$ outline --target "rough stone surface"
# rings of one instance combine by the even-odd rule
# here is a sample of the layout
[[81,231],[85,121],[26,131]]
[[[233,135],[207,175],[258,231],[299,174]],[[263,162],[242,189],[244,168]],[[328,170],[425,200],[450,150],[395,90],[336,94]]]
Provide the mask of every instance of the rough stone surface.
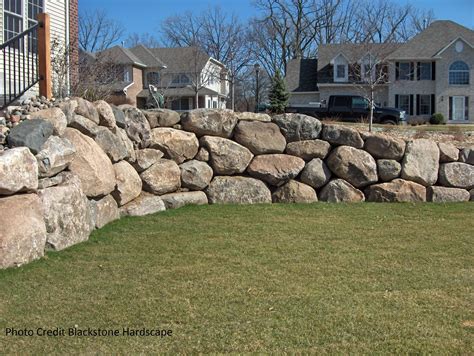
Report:
[[304,141],[300,141],[288,143],[286,150],[287,154],[296,156],[301,158],[307,161],[317,158],[324,159],[328,154],[332,146],[328,142],[321,140],[306,140]]
[[302,172],[301,177],[301,181],[307,184],[316,189],[318,189],[322,187],[328,183],[332,175],[331,172],[325,163],[320,158],[316,158],[307,163]]
[[[22,194],[0,199],[0,211],[9,213],[4,213],[0,214],[0,268],[16,267],[40,258],[44,255],[44,251],[46,240],[46,230],[41,208],[40,200],[36,194]],[[14,223],[11,222],[14,218]]]
[[210,204],[247,204],[268,203],[272,203],[271,192],[262,181],[252,178],[236,176],[218,176],[213,179],[206,192]]
[[474,165],[474,146],[470,146],[463,149],[460,154],[460,162],[469,164]]
[[81,183],[77,176],[70,174],[62,184],[39,191],[47,234],[47,248],[57,250],[61,250],[81,242],[87,240],[91,231],[90,220],[91,219],[88,201],[81,188]]
[[113,165],[114,168],[116,181],[116,187],[112,194],[112,195],[117,202],[119,206],[123,206],[134,199],[139,196],[142,190],[142,182],[140,177],[137,172],[127,161],[122,161]]
[[302,171],[305,166],[305,162],[301,158],[289,155],[281,154],[271,154],[267,155],[261,155],[255,157],[247,168],[247,172],[252,176],[275,186],[279,186],[284,184],[298,175]]
[[59,103],[58,106],[63,112],[65,115],[67,123],[68,124],[71,122],[75,115],[75,111],[78,105],[77,101],[75,100],[67,100]]
[[151,142],[150,147],[158,149],[165,153],[165,157],[173,160],[179,164],[194,158],[199,150],[199,142],[195,134],[193,133],[182,131],[171,128],[154,128],[151,133]]
[[192,160],[182,164],[179,166],[181,171],[181,184],[182,186],[191,190],[202,190],[208,186],[211,181],[213,177],[213,170],[207,163],[196,160]]
[[307,140],[313,140],[318,138],[321,132],[322,128],[321,122],[317,119],[306,115],[298,114],[283,114],[281,115],[277,115],[272,118],[272,121],[277,124],[285,137],[287,142],[291,142]]
[[322,131],[322,138],[327,141],[331,144],[336,145],[340,145],[351,146],[360,149],[364,147],[364,142],[361,137],[358,131],[354,129],[344,126],[340,125],[336,125],[324,124]]
[[286,141],[279,128],[276,124],[270,122],[248,121],[241,121],[236,125],[234,136],[234,140],[240,144],[248,148],[254,155],[258,155],[276,153],[282,153],[285,149],[286,145]]
[[63,111],[59,108],[54,108],[44,109],[36,112],[31,115],[32,119],[42,119],[48,121],[52,124],[53,128],[53,134],[58,135],[62,135],[67,126],[67,121],[66,116]]
[[380,159],[387,159],[399,161],[403,158],[405,152],[406,144],[404,140],[386,135],[382,134],[369,134],[365,141],[364,149],[370,153],[374,157]]
[[459,149],[455,146],[452,144],[443,142],[439,142],[438,145],[440,153],[440,163],[446,163],[458,161],[459,157]]
[[195,191],[191,192],[183,192],[166,194],[161,196],[162,199],[167,209],[176,209],[184,206],[191,205],[204,205],[208,204],[208,200],[206,194],[201,191]]
[[131,139],[135,147],[140,149],[148,147],[150,143],[151,129],[147,119],[143,113],[139,109],[133,108],[127,108],[124,110],[125,118],[125,129],[129,138]]
[[102,127],[98,127],[94,140],[102,149],[113,163],[117,162],[122,160],[126,158],[129,152],[123,141],[118,136],[113,134],[108,128]]
[[175,111],[170,110],[166,109],[155,109],[151,110],[143,111],[152,129],[158,127],[172,127],[180,122],[181,119],[179,114]]
[[474,166],[465,163],[457,162],[450,163],[440,164],[439,175],[439,183],[444,186],[449,187],[461,188],[469,190],[474,188]]
[[99,127],[97,124],[90,120],[80,115],[74,115],[68,125],[68,127],[74,128],[75,129],[79,131],[83,134],[90,137],[94,138],[97,132]]
[[181,173],[178,165],[174,161],[163,159],[160,160],[142,173],[140,175],[143,182],[143,188],[148,192],[161,195],[174,192],[180,188],[181,184],[181,178],[180,180]]
[[261,113],[245,112],[240,112],[235,114],[237,115],[239,120],[244,121],[254,121],[267,122],[271,122],[271,118],[270,115]]
[[373,185],[367,188],[366,192],[367,200],[371,202],[426,202],[426,187],[420,184],[402,179],[396,179],[391,182]]
[[238,121],[238,116],[233,111],[229,110],[199,109],[181,114],[181,124],[184,130],[195,133],[199,137],[207,135],[227,138],[231,137],[234,129]]
[[471,189],[470,192],[470,201],[474,201],[474,189]]
[[434,185],[438,178],[439,161],[440,155],[438,145],[433,141],[425,139],[415,139],[415,140],[408,142],[402,165],[402,171],[401,176],[403,179],[412,181],[427,186]]
[[120,208],[120,216],[143,216],[160,212],[166,210],[165,204],[162,199],[158,196],[144,192],[142,192],[139,197]]
[[81,181],[84,193],[89,197],[94,197],[106,195],[113,191],[115,187],[115,173],[111,162],[107,156],[97,144],[89,137],[82,134],[75,129],[67,128],[63,137],[69,140],[76,147],[76,156],[69,166],[69,170],[78,176]]
[[331,152],[326,162],[332,172],[339,177],[344,179],[353,185],[358,188],[364,187],[370,184],[376,183],[378,180],[376,163],[373,157],[365,151],[348,146],[339,146]]
[[401,169],[401,164],[395,160],[384,159],[381,159],[377,160],[377,168],[379,179],[384,182],[387,182],[397,178],[400,177]]
[[219,137],[207,136],[203,136],[200,141],[201,145],[205,147],[209,151],[210,157],[210,162],[215,174],[226,175],[230,175],[244,172],[252,159],[253,155],[249,149],[231,140]]
[[70,172],[66,171],[60,173],[55,176],[41,179],[38,180],[38,189],[44,189],[62,184],[63,183],[67,180],[71,179],[70,177],[74,175]]
[[277,189],[272,195],[272,201],[275,203],[312,203],[318,201],[316,191],[310,186],[295,180],[290,180],[289,182],[282,186]]
[[75,113],[88,119],[98,125],[99,125],[100,121],[99,114],[93,103],[90,102],[84,99],[78,97],[74,97],[76,98],[72,98],[77,102],[77,105],[75,109]]
[[47,177],[51,177],[67,168],[74,159],[75,158],[76,150],[72,143],[67,139],[56,136],[50,136],[44,145],[42,149],[36,156],[38,164],[39,174],[40,178]]
[[93,219],[96,228],[101,228],[111,222],[116,220],[120,218],[120,213],[117,204],[116,200],[110,195],[108,195],[103,198],[99,200],[90,200],[91,210],[95,215]]
[[53,134],[54,129],[51,123],[48,121],[40,119],[32,119],[23,121],[11,129],[7,138],[9,148],[18,147],[28,147],[33,154],[37,154],[41,149],[46,140]]
[[114,112],[109,104],[103,100],[100,100],[93,103],[99,115],[99,125],[107,127],[113,130],[116,126],[116,121],[115,117]]
[[150,167],[161,159],[165,155],[160,150],[147,148],[149,149],[144,149],[135,151],[136,160],[133,164],[133,168],[134,167],[138,173],[141,173]]
[[208,150],[203,147],[201,147],[198,152],[195,158],[195,159],[200,161],[207,162],[209,161],[209,154]]
[[26,192],[35,191],[38,186],[38,166],[35,158],[28,148],[24,147],[19,147],[0,152],[0,195],[9,195],[21,192]]
[[136,158],[135,151],[133,143],[129,138],[125,130],[121,128],[117,127],[115,129],[115,134],[125,147],[127,153],[125,159],[130,163],[136,162]]
[[120,109],[114,105],[110,105],[113,112],[115,118],[116,126],[121,127],[119,128],[125,129],[126,127],[126,121],[124,112]]
[[361,202],[365,201],[365,197],[362,191],[358,190],[348,182],[342,179],[335,179],[330,182],[325,186],[322,189],[319,194],[319,200],[332,203],[341,203],[339,202],[354,203]]
[[440,203],[453,202],[466,202],[470,200],[470,192],[464,189],[444,187],[435,186],[427,187],[427,200],[430,202]]

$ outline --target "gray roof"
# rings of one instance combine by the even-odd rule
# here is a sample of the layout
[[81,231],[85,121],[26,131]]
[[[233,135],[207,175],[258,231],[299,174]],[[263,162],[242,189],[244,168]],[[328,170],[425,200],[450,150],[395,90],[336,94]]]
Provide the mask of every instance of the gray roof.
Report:
[[442,20],[434,22],[424,30],[410,40],[389,56],[389,59],[412,59],[433,58],[440,51],[452,42],[458,38],[461,37],[468,42],[472,46],[474,46],[474,31],[467,28],[452,21],[446,20]]
[[105,50],[98,53],[97,56],[104,58],[108,58],[112,61],[117,64],[126,65],[134,65],[144,67],[146,67],[142,60],[141,60],[133,53],[129,49],[119,46],[115,46]]
[[150,50],[152,54],[166,64],[167,68],[163,72],[176,73],[180,73],[189,72],[190,70],[194,70],[198,71],[202,70],[211,57],[197,47],[181,47],[179,48],[151,48]]
[[155,56],[149,49],[144,46],[140,44],[128,50],[133,54],[143,63],[148,67],[153,68],[162,68],[166,67],[166,64],[160,59]]
[[290,92],[313,92],[318,91],[317,82],[317,66],[318,61],[315,59],[294,59],[287,63],[287,69],[285,79],[286,89]]

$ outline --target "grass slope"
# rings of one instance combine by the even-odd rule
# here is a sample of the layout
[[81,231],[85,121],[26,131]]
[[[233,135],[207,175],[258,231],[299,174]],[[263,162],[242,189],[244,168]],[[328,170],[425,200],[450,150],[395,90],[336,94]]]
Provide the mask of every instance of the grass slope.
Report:
[[[314,204],[306,205],[219,206],[189,207],[142,218],[123,219],[95,232],[89,241],[18,269],[0,271],[0,350],[6,353],[151,353],[241,352],[366,353],[469,353],[473,351],[474,315],[473,223],[474,204],[367,204],[353,205]],[[172,337],[5,337],[5,328],[68,328],[75,325],[81,328],[160,328],[173,330]]]

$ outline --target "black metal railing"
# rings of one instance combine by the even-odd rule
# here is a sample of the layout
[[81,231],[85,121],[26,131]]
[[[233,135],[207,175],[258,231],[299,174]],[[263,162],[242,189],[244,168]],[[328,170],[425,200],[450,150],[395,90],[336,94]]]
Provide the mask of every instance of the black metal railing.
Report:
[[0,110],[2,110],[19,98],[27,91],[40,81],[39,69],[38,46],[38,29],[41,24],[36,24],[23,32],[13,37],[4,43],[0,45],[1,56],[0,77],[3,81],[0,87]]

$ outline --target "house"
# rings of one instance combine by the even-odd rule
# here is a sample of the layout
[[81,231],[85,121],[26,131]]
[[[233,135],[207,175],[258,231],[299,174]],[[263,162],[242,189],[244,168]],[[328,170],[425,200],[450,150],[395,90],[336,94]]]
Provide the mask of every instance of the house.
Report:
[[171,48],[149,48],[139,45],[129,49],[117,46],[111,48],[94,55],[113,60],[114,64],[122,68],[118,73],[118,79],[114,85],[115,89],[111,101],[116,104],[127,103],[140,107],[144,107],[149,97],[149,85],[154,85],[165,98],[165,107],[179,111],[189,110],[196,107],[196,97],[200,108],[226,108],[229,91],[228,71],[224,65],[195,47]]
[[[290,105],[308,104],[312,102],[324,102],[330,95],[341,94],[361,95],[361,74],[363,77],[367,61],[373,59],[386,70],[386,79],[377,86],[375,94],[375,102],[383,106],[396,107],[404,110],[415,120],[427,121],[435,113],[440,113],[451,123],[474,123],[474,31],[451,21],[434,21],[429,27],[405,43],[363,44],[337,44],[323,45],[319,47],[317,65],[312,62],[311,66],[300,65],[304,60],[296,59],[289,63],[286,81],[291,90]],[[299,84],[316,76],[316,89],[303,95],[295,84],[295,78],[301,78]]]
[[[1,25],[4,29],[0,33],[0,43],[5,43],[19,34],[27,30],[36,24],[38,14],[43,13],[49,14],[50,18],[50,34],[51,42],[56,44],[57,48],[68,48],[68,53],[70,65],[67,75],[66,91],[69,89],[71,83],[78,79],[77,66],[73,65],[78,62],[78,0],[5,0],[0,3],[0,10],[2,14],[0,18]],[[11,68],[9,70],[7,59],[9,50],[6,48],[7,56],[0,57],[0,76],[1,80],[0,91],[0,95],[5,95],[7,86],[16,86],[21,87],[23,83],[21,76],[14,81]],[[22,57],[17,62],[16,73],[31,72],[31,67],[27,69],[28,59],[34,56],[31,52],[32,44],[35,41],[34,34],[29,34],[24,42],[27,43],[29,54]],[[25,93],[19,93],[27,96],[36,95],[38,92],[38,85],[35,85]],[[59,85],[57,78],[53,74],[53,85]],[[19,47],[15,47],[10,52],[18,51]]]

